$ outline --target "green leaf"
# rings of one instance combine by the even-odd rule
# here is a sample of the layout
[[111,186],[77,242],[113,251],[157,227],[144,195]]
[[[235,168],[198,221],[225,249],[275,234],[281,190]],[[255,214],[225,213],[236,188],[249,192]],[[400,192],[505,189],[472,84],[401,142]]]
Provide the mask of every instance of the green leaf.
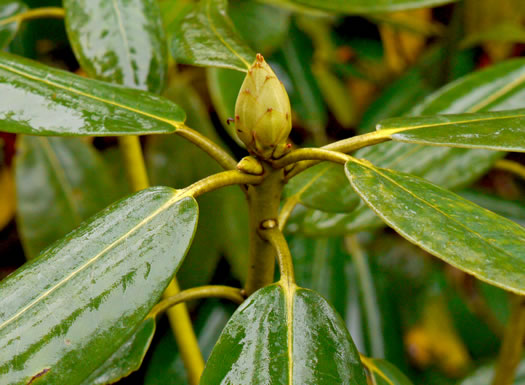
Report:
[[386,119],[377,125],[377,130],[387,130],[391,129],[396,131],[390,137],[395,141],[432,145],[471,148],[483,148],[493,150],[525,152],[525,109],[469,114],[441,115]]
[[235,131],[235,126],[234,122],[227,119],[233,119],[235,115],[235,106],[237,97],[245,76],[243,73],[227,69],[219,68],[207,68],[207,79],[208,87],[213,105],[225,130],[238,145],[245,148],[244,144],[238,137]]
[[225,328],[208,361],[199,385],[215,385],[221,383],[248,384],[331,384],[337,383],[346,384],[366,385],[366,379],[357,351],[343,322],[326,301],[317,293],[309,290],[295,287],[286,287],[276,284],[261,289],[250,297],[234,314]]
[[2,97],[10,102],[0,104],[0,131],[36,135],[88,135],[99,136],[122,135],[135,135],[173,132],[185,119],[184,111],[176,105],[165,99],[147,92],[123,87],[85,78],[6,53],[0,53],[0,90]]
[[228,13],[232,20],[234,25],[240,36],[250,47],[260,53],[267,55],[271,53],[281,45],[286,38],[288,34],[291,13],[286,10],[254,1],[240,0],[242,1],[230,1],[228,5]]
[[19,136],[17,143],[18,150],[15,160],[15,175],[16,181],[18,226],[27,258],[32,258],[38,255],[43,249],[75,228],[83,221],[117,199],[117,188],[110,175],[106,166],[92,147],[79,138],[54,138]]
[[344,188],[340,188],[346,181],[342,166],[324,162],[309,169],[301,173],[299,177],[293,177],[285,187],[284,192],[284,197],[288,199],[294,199],[306,206],[312,208],[320,208],[324,211],[329,212],[348,212],[355,208],[359,203],[359,199],[357,195],[353,193],[350,187]]
[[66,12],[65,19],[68,36],[72,47],[81,66],[90,77],[114,83],[158,93],[163,89],[167,65],[167,50],[164,38],[159,9],[155,0],[129,0],[125,1],[89,0],[65,0],[63,4]]
[[171,45],[171,52],[175,60],[180,63],[199,66],[228,68],[243,72],[247,72],[255,58],[255,53],[239,37],[227,12],[227,0],[202,0],[177,23],[173,23],[169,32],[172,36]]
[[[189,385],[185,368],[176,343],[172,330],[168,329],[154,349],[146,371],[144,385]],[[201,306],[196,320],[194,326],[198,339],[200,349],[205,359],[209,356],[222,331],[232,314],[233,310],[217,301],[209,300]]]
[[475,203],[480,206],[485,208],[509,219],[525,227],[525,202],[505,199],[495,195],[493,195],[479,191],[468,189],[458,192],[459,195],[466,199]]
[[128,340],[126,341],[99,367],[87,378],[82,383],[82,385],[100,385],[111,384],[139,369],[146,353],[150,345],[156,329],[156,323],[154,318],[146,317],[144,321],[139,325]]
[[12,40],[16,34],[20,26],[21,22],[19,21],[8,21],[9,18],[23,12],[27,10],[27,6],[20,1],[16,0],[0,0],[0,51],[7,47]]
[[412,383],[399,369],[389,362],[385,360],[372,358],[367,358],[361,357],[363,363],[368,370],[369,374],[372,379],[372,383],[378,385],[412,385]]
[[[478,368],[472,373],[460,382],[458,385],[491,385],[494,375],[495,362]],[[519,364],[516,370],[516,375],[514,380],[513,385],[525,385],[525,358],[523,358]]]
[[[439,147],[432,147],[407,143],[387,142],[357,151],[355,157],[368,159],[378,167],[393,169],[419,176],[448,189],[458,189],[469,185],[490,169],[493,163],[504,155],[503,153],[479,149],[470,149]],[[507,61],[459,79],[442,88],[428,97],[424,102],[413,109],[412,115],[456,114],[454,113],[525,108],[525,59],[516,59]],[[311,213],[307,233],[319,231],[319,235],[333,235],[378,227],[382,223],[363,203],[349,215],[316,212]]]
[[521,294],[525,293],[525,228],[505,218],[501,217],[423,179],[410,175],[391,170],[377,168],[368,163],[359,163],[352,161],[345,165],[347,175],[353,187],[365,202],[391,227],[406,239],[457,268],[495,286]]
[[389,12],[412,9],[419,8],[432,7],[449,3],[456,1],[456,0],[368,0],[265,0],[266,2],[278,5],[304,9],[315,9],[334,12],[352,14],[363,14],[385,12]]
[[167,187],[156,187],[144,190],[114,204],[101,212],[49,248],[37,258],[27,263],[0,283],[0,344],[3,348],[0,357],[0,378],[7,380],[9,384],[26,384],[37,375],[44,383],[63,384],[81,384],[110,358],[126,343],[160,297],[182,261],[191,243],[197,222],[198,208],[194,199]]

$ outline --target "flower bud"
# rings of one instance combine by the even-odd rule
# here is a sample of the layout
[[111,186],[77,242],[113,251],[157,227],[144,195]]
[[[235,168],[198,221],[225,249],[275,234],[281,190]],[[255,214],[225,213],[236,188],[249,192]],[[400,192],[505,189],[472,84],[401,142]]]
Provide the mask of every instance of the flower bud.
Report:
[[238,136],[246,146],[248,150],[264,159],[270,158],[276,146],[285,142],[291,130],[291,111],[289,99],[283,84],[279,81],[274,72],[265,61],[262,55],[257,54],[255,62],[249,70],[242,85],[237,98],[235,109],[235,125]]

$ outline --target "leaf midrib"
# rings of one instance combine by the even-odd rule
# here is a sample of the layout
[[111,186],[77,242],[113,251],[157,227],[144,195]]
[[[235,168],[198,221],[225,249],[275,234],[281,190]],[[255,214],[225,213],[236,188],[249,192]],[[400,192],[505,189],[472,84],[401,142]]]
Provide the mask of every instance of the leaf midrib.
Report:
[[129,231],[107,246],[104,249],[80,266],[69,275],[54,285],[54,286],[47,290],[7,320],[0,324],[0,330],[13,321],[20,317],[25,312],[42,300],[47,297],[53,292],[66,283],[83,270],[92,264],[105,254],[114,248],[127,238],[137,230],[155,218],[158,214],[167,209],[177,202],[189,196],[184,190],[182,190],[173,194],[174,195],[152,213],[130,229]]
[[212,20],[211,13],[211,0],[202,0],[205,1],[206,17],[208,20],[209,25],[212,30],[212,31],[221,43],[237,57],[246,67],[248,69],[250,68],[250,64],[238,53],[234,50],[218,32]]
[[[488,122],[489,121],[501,120],[517,118],[525,118],[525,112],[518,115],[512,115],[482,118],[466,120],[445,122],[438,123],[424,124],[416,126],[405,127],[395,128],[388,128],[383,130],[388,131],[392,131],[391,135],[402,134],[405,132],[419,129],[424,128],[437,127],[453,125],[458,125],[468,123]],[[445,114],[440,116],[446,116]]]

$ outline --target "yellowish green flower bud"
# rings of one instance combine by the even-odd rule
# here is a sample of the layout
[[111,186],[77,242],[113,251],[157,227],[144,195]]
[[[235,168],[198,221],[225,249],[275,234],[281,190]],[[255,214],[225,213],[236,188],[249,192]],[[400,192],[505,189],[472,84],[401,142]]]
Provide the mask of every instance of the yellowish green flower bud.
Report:
[[277,145],[284,144],[291,130],[291,110],[288,96],[284,87],[270,67],[265,61],[262,55],[257,54],[256,60],[248,72],[239,92],[235,108],[235,125],[237,134],[249,151],[265,159],[269,159]]

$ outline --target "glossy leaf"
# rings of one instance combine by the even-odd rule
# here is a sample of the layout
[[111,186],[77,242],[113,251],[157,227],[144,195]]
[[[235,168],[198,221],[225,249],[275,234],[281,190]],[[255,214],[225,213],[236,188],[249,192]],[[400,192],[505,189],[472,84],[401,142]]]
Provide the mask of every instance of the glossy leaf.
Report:
[[395,118],[382,121],[377,127],[380,130],[392,129],[400,132],[393,133],[390,137],[395,141],[422,144],[469,148],[483,148],[493,150],[525,152],[525,109],[503,111],[469,114],[443,115],[426,116],[403,118]]
[[332,384],[336,383],[366,385],[365,374],[360,362],[358,353],[343,322],[326,301],[316,292],[300,288],[285,288],[277,284],[266,287],[253,294],[235,313],[226,326],[208,361],[200,382],[201,385],[214,385],[222,383],[249,384],[267,384],[271,383],[288,384]]
[[237,97],[245,76],[244,74],[237,71],[221,68],[207,68],[207,80],[210,96],[214,107],[225,130],[238,145],[244,148],[244,143],[238,137],[235,131],[235,126],[234,122],[227,119],[233,119],[235,115],[235,105]]
[[139,369],[152,340],[156,327],[156,322],[154,318],[150,317],[146,317],[142,323],[138,326],[129,339],[122,344],[108,359],[87,378],[82,383],[82,385],[103,385],[113,383]]
[[397,11],[417,8],[432,7],[456,1],[454,0],[376,0],[372,1],[368,0],[265,0],[266,2],[278,4],[282,6],[286,6],[310,9],[315,9],[340,13],[357,14],[362,14]]
[[525,293],[525,228],[505,218],[501,217],[466,200],[453,193],[436,186],[420,178],[391,170],[377,168],[367,163],[348,162],[345,167],[347,175],[353,187],[367,204],[391,227],[411,242],[459,269],[493,285],[521,294]]
[[0,0],[0,50],[3,50],[12,40],[16,34],[21,22],[17,21],[9,22],[9,18],[18,14],[25,11],[27,8],[23,2],[16,0]]
[[174,104],[163,98],[146,92],[88,79],[25,59],[5,53],[0,53],[0,91],[3,101],[0,105],[0,131],[36,135],[90,135],[97,136],[120,135],[134,135],[173,132],[185,119],[184,111]]
[[[154,350],[148,365],[145,376],[144,385],[189,385],[185,368],[176,343],[172,330],[167,330],[160,340]],[[209,356],[223,329],[234,311],[222,303],[213,301],[206,301],[200,308],[194,324],[194,328],[198,337],[199,346],[205,360]]]
[[[355,157],[369,159],[375,166],[393,169],[423,177],[436,184],[449,189],[458,189],[469,185],[486,172],[496,160],[502,157],[503,153],[488,150],[439,147],[432,147],[408,143],[387,142],[357,151]],[[525,107],[525,59],[514,59],[458,79],[434,93],[413,109],[412,115],[454,114],[466,112],[507,110]],[[363,204],[346,217],[342,214],[312,213],[308,227],[308,232],[321,231],[320,235],[334,235],[356,230],[370,229],[380,226],[382,222]]]
[[160,14],[156,1],[152,0],[111,1],[101,0],[64,0],[66,28],[71,45],[80,64],[90,77],[114,83],[159,93],[163,89],[167,63],[167,51],[162,28]]
[[368,370],[369,375],[372,379],[372,383],[378,385],[412,385],[412,383],[399,369],[389,362],[381,359],[367,358],[362,357],[363,363]]
[[238,35],[234,28],[231,20],[227,14],[227,0],[202,0],[177,23],[173,23],[169,32],[172,36],[171,45],[171,52],[175,60],[180,63],[199,66],[228,68],[240,71],[246,72],[255,58],[255,54]]
[[468,200],[473,202],[478,205],[496,213],[497,214],[505,217],[525,227],[525,202],[509,200],[493,195],[469,189],[458,192],[459,195]]
[[18,150],[15,160],[15,167],[18,226],[27,258],[36,257],[43,249],[75,228],[83,221],[117,199],[117,188],[105,165],[91,145],[78,138],[52,138],[25,136],[19,136],[17,143]]
[[197,222],[198,208],[195,200],[166,187],[157,187],[144,190],[110,206],[48,249],[37,258],[26,264],[0,283],[0,344],[3,348],[0,354],[0,384],[25,384],[37,377],[44,383],[81,384],[112,357],[131,336],[160,297],[179,266],[191,243]]

